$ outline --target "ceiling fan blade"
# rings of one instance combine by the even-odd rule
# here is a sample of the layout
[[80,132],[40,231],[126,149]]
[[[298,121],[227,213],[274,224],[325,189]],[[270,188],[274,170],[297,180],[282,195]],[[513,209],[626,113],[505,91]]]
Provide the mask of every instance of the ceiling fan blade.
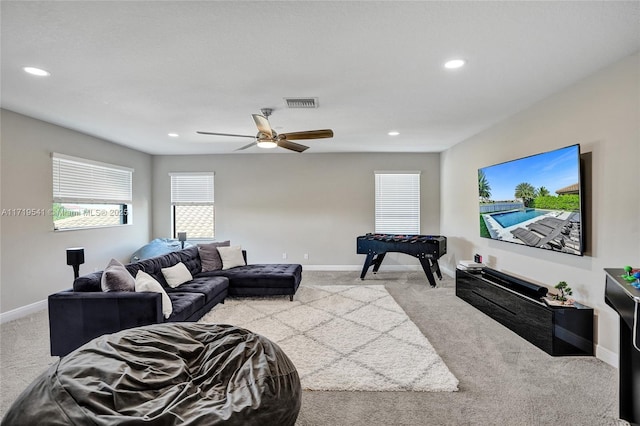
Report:
[[256,145],[257,142],[253,142],[251,143],[246,145],[235,150],[235,151],[239,151],[247,149]]
[[252,114],[252,116],[257,127],[260,133],[262,133],[268,137],[269,138],[273,138],[273,135],[271,127],[268,121],[264,116],[257,114]]
[[298,132],[282,133],[278,135],[281,140],[301,140],[310,139],[333,138],[333,131],[330,129],[324,129],[322,130],[302,131]]
[[202,131],[197,131],[196,133],[204,135],[226,136],[235,137],[242,137],[255,138],[255,136],[245,135],[232,134],[224,133],[204,132]]
[[301,153],[302,152],[308,149],[309,147],[307,146],[281,139],[277,143],[279,147],[287,149]]

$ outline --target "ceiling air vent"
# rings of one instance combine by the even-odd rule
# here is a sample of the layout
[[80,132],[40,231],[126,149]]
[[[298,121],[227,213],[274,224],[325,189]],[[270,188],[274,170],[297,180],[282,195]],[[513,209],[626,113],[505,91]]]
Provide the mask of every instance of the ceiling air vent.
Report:
[[318,108],[318,98],[284,98],[285,101],[288,108]]

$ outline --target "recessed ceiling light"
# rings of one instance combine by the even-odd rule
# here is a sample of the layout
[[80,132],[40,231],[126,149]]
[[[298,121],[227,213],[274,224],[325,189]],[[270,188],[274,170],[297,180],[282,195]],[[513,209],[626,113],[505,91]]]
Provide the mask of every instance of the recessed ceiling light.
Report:
[[396,136],[400,134],[398,131],[391,131],[387,133],[389,134],[388,135],[392,136]]
[[39,76],[48,76],[51,74],[47,71],[39,68],[31,67],[24,67],[23,70],[28,73],[32,75]]
[[454,59],[448,61],[444,64],[445,68],[450,69],[454,69],[459,68],[465,65],[465,61],[461,59]]
[[168,133],[168,136],[171,137],[179,137],[179,134],[175,133]]

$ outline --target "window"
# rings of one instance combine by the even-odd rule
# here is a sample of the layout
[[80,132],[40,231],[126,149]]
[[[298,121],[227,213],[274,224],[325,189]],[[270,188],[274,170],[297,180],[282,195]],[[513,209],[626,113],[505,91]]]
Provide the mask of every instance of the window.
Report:
[[393,234],[420,234],[420,172],[375,172],[375,232]]
[[98,227],[125,225],[131,223],[132,181],[133,169],[60,154],[52,153],[53,182],[53,212],[54,230],[80,229]]
[[173,222],[173,238],[177,238],[177,232],[186,232],[189,239],[200,238],[214,238],[214,172],[206,173],[170,173],[171,179],[171,199]]

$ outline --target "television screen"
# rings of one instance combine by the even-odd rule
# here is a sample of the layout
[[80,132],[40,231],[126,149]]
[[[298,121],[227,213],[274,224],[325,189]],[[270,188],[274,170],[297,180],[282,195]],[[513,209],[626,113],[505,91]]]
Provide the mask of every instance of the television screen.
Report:
[[580,145],[573,145],[564,148],[478,169],[479,210],[480,216],[480,235],[487,238],[576,255],[582,255],[584,251],[583,243],[580,172]]

